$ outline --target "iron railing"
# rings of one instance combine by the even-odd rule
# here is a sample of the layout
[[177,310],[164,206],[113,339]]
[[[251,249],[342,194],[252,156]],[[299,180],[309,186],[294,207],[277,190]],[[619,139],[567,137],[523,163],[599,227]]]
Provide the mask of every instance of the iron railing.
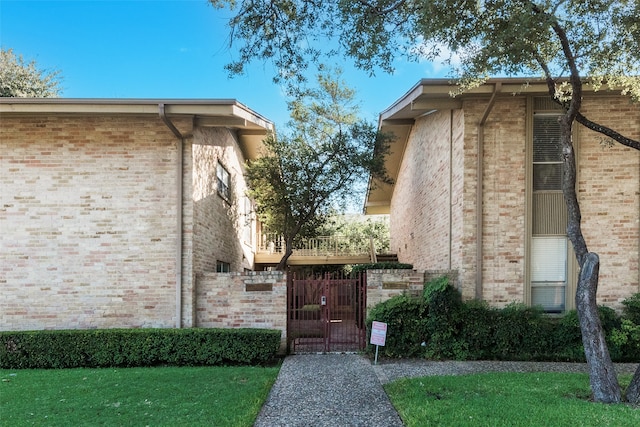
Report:
[[[318,236],[318,237],[307,239],[297,244],[294,248],[293,255],[300,256],[346,256],[369,255],[374,251],[372,239],[362,240],[356,241],[346,236]],[[285,242],[281,235],[273,233],[266,233],[258,236],[258,253],[267,253],[271,254],[284,253],[285,249]]]

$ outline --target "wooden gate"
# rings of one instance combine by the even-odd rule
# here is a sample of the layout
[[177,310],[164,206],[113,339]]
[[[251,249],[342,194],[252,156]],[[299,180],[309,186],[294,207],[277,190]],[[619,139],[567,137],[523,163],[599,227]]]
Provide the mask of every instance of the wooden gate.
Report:
[[287,300],[288,312],[287,338],[289,353],[361,351],[366,347],[366,332],[364,322],[366,314],[366,273],[362,272],[352,276],[345,276],[341,273],[326,273],[319,276],[296,277],[295,273],[288,274],[288,296]]

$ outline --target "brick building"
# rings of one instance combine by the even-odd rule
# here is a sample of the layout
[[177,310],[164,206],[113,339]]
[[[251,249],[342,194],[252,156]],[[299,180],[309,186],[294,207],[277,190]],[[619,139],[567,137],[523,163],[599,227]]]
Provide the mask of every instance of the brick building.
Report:
[[[458,285],[465,298],[479,298],[499,307],[515,301],[543,306],[548,312],[560,312],[573,308],[578,267],[566,236],[566,211],[560,185],[562,161],[558,141],[557,108],[549,99],[546,84],[518,79],[493,79],[479,87],[454,97],[449,94],[456,89],[446,81],[425,79],[421,81],[380,115],[380,128],[397,136],[386,163],[395,185],[374,184],[370,187],[365,206],[367,213],[390,213],[391,251],[397,253],[401,262],[412,263],[418,270],[457,270]],[[603,144],[601,136],[577,124],[574,132],[578,169],[578,195],[582,210],[583,230],[589,250],[600,254],[601,260],[598,302],[618,309],[622,300],[639,291],[640,201],[640,152],[617,144]],[[635,139],[640,139],[640,107],[618,93],[606,90],[595,92],[586,87],[582,112],[585,116]]]
[[105,100],[0,98],[0,325],[0,330],[131,327],[196,327],[196,277],[208,271],[242,271],[253,267],[254,224],[243,175],[244,160],[256,157],[263,138],[273,124],[235,100]]

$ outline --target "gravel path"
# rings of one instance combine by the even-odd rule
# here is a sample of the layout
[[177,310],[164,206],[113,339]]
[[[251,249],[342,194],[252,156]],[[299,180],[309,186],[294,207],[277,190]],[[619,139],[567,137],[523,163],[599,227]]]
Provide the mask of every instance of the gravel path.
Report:
[[[458,375],[487,372],[588,372],[586,364],[577,363],[524,362],[478,361],[455,361],[437,362],[417,359],[399,360],[379,360],[377,365],[364,356],[355,354],[311,354],[287,356],[284,361],[277,379],[255,423],[254,427],[279,427],[283,426],[298,427],[343,427],[350,426],[383,427],[402,427],[403,423],[384,392],[382,385],[406,377],[442,375]],[[616,364],[617,372],[634,374],[637,364]]]
[[352,354],[312,354],[288,356],[284,361],[277,379],[254,425],[258,427],[297,426],[320,427],[367,426],[403,427],[403,423],[387,397],[370,361],[363,356]]

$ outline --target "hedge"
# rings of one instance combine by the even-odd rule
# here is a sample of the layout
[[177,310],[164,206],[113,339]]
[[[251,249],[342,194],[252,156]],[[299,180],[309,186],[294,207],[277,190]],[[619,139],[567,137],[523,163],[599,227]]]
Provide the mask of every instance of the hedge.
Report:
[[[426,283],[422,297],[403,295],[392,298],[375,306],[371,311],[367,320],[369,331],[372,320],[386,322],[388,326],[385,347],[379,349],[386,357],[421,357],[438,360],[452,359],[461,360],[481,360],[568,361],[583,362],[585,359],[580,328],[576,311],[570,311],[560,318],[549,316],[538,307],[531,307],[515,303],[501,309],[490,307],[484,302],[474,300],[463,302],[459,292],[450,285],[445,276]],[[617,362],[640,362],[640,324],[637,323],[640,297],[636,294],[624,302],[626,308],[622,317],[609,307],[599,307],[600,316],[612,359]]]
[[110,367],[125,367],[167,365],[180,366],[242,364],[251,365],[267,363],[275,358],[280,345],[281,332],[277,330],[257,329],[214,329],[189,328],[185,329],[110,329],[88,330],[61,330],[0,332],[0,369],[41,368]]

